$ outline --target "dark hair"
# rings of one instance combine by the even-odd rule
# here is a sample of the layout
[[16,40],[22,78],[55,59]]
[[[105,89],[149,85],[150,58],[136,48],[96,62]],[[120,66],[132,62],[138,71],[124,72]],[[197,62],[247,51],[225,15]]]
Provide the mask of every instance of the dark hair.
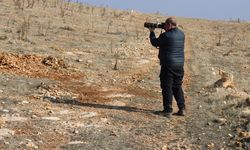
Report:
[[167,18],[165,22],[166,24],[170,24],[174,26],[177,26],[177,23],[175,18],[174,17],[171,17]]

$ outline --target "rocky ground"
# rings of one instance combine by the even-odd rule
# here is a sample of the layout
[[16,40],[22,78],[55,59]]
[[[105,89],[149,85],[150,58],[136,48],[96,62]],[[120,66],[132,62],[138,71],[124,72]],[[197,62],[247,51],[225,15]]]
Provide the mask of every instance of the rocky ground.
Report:
[[[144,149],[250,149],[250,113],[249,109],[250,103],[249,97],[250,87],[250,40],[250,24],[246,22],[213,21],[196,19],[177,18],[181,29],[186,33],[185,55],[186,59],[184,88],[187,105],[187,116],[167,118],[154,114],[162,108],[161,91],[159,85],[159,66],[157,56],[157,49],[151,46],[148,39],[148,30],[142,27],[145,21],[165,20],[166,16],[161,16],[157,14],[143,14],[132,11],[122,11],[63,2],[58,0],[46,1],[40,1],[20,3],[8,0],[1,0],[0,5],[0,59],[0,149],[7,149]],[[178,111],[175,102],[173,111]],[[157,34],[161,33],[157,29]]]

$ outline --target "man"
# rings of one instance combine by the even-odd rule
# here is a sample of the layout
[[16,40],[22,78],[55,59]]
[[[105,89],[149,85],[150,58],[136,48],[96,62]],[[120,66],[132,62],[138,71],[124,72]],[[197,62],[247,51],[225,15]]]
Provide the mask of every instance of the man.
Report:
[[185,102],[184,95],[182,87],[183,78],[184,74],[184,47],[185,35],[181,30],[177,28],[177,23],[175,18],[171,17],[165,21],[164,28],[165,32],[160,34],[160,35],[157,39],[154,32],[154,28],[149,28],[150,32],[150,41],[152,45],[159,48],[159,54],[158,56],[160,60],[161,69],[160,74],[160,78],[163,100],[163,106],[164,110],[157,113],[167,117],[171,117],[173,111],[172,106],[173,94],[179,108],[178,112],[173,114],[174,115],[185,116]]

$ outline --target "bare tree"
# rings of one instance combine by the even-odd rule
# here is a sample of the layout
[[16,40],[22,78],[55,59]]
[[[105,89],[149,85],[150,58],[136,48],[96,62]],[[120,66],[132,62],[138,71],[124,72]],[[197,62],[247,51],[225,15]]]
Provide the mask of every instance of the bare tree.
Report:
[[115,58],[115,64],[113,69],[116,70],[118,70],[118,57],[119,59],[118,51],[115,51],[115,56],[114,54]]
[[123,26],[124,30],[125,28],[126,35],[129,35],[129,33],[127,29],[127,27],[124,23]]
[[111,21],[113,20],[109,21],[107,29],[107,32],[105,33],[109,33],[110,26],[112,25],[113,21]]
[[33,8],[34,6],[35,0],[27,0],[27,4],[28,3],[26,7],[27,8]]
[[216,46],[221,46],[221,40],[222,36],[220,32],[218,35],[218,43],[217,41]]
[[22,40],[27,41],[28,39],[28,35],[30,27],[30,16],[26,17],[23,17],[23,22],[22,22],[20,27],[17,32],[18,34],[19,39]]
[[23,4],[21,0],[13,0],[15,8],[16,9],[24,10],[23,9]]

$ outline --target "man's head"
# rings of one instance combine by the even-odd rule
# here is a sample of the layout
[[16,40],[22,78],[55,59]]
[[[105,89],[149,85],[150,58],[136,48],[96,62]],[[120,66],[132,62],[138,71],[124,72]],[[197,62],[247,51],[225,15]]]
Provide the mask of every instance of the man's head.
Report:
[[176,28],[177,25],[176,18],[172,17],[170,17],[166,19],[165,24],[165,28],[163,28],[167,31],[173,28]]

